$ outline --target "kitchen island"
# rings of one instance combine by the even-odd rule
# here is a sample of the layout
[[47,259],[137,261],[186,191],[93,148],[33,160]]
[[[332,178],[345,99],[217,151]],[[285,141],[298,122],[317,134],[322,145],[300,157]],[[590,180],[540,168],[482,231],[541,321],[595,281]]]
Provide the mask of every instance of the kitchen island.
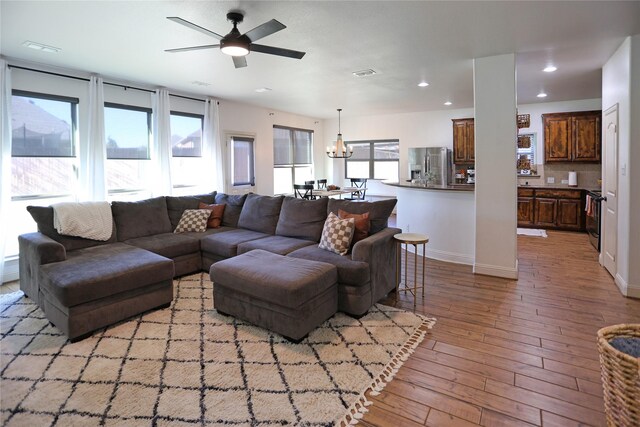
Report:
[[405,232],[426,234],[429,238],[426,253],[426,257],[451,262],[473,265],[475,257],[475,201],[474,184],[457,184],[446,186],[435,186],[406,182],[383,182],[397,188],[397,226]]

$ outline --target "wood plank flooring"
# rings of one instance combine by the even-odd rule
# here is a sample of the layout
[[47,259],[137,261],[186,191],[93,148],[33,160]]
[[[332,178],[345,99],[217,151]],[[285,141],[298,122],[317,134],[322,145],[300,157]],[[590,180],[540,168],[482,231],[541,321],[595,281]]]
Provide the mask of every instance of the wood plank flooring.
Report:
[[[596,336],[597,330],[606,325],[627,322],[640,322],[640,300],[628,299],[620,295],[610,275],[597,262],[598,253],[590,246],[584,233],[548,231],[549,238],[518,236],[519,280],[508,280],[473,274],[471,267],[427,259],[427,288],[425,298],[418,297],[415,311],[438,318],[434,328],[379,396],[369,396],[374,403],[361,424],[368,426],[564,426],[605,425]],[[400,293],[397,305],[413,311],[413,296]],[[395,305],[394,296],[383,303]],[[413,273],[413,256],[411,256],[409,274]]]

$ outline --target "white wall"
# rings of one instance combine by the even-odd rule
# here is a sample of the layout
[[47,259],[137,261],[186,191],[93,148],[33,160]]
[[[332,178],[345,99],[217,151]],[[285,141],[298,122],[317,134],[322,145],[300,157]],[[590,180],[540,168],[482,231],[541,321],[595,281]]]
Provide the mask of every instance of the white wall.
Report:
[[517,278],[517,237],[516,233],[517,179],[514,166],[515,161],[517,130],[515,118],[516,114],[516,86],[515,53],[474,59],[475,148],[475,165],[476,173],[475,196],[475,251],[474,272],[508,278]]
[[629,254],[628,295],[640,298],[640,34],[631,37],[631,78],[630,87],[631,91],[630,100],[630,139],[631,143],[629,149],[628,178],[630,183],[629,194],[630,199],[629,244]]
[[324,151],[324,143],[323,126],[321,120],[279,111],[266,109],[236,102],[221,100],[219,105],[220,115],[221,139],[227,133],[232,133],[236,132],[252,134],[256,135],[255,143],[256,159],[256,190],[258,194],[272,195],[274,186],[273,177],[273,125],[278,125],[306,129],[314,131],[314,171],[316,178],[324,178],[325,163],[328,159]]

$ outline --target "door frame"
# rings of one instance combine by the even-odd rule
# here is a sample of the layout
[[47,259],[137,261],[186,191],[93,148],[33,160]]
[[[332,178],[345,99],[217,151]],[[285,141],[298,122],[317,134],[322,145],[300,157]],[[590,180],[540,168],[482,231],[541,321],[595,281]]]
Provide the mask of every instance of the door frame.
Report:
[[[605,218],[606,210],[601,208],[600,221],[600,233],[601,249],[599,257],[599,262],[615,279],[617,275],[617,240],[618,218],[618,202],[619,194],[618,185],[616,185],[617,192],[616,199],[616,230],[607,230]],[[618,182],[619,166],[619,105],[616,103],[610,107],[603,111],[602,122],[602,126],[601,130],[603,134],[602,140],[604,145],[608,142],[606,138],[607,126],[606,117],[610,114],[615,111],[616,115],[615,125],[616,127],[615,150],[614,150],[616,158],[615,165],[615,178]],[[604,264],[604,248],[605,236],[610,232],[616,234],[616,249],[615,272],[609,271]],[[607,179],[606,163],[607,161],[607,147],[601,148],[602,162],[602,189],[606,197]],[[610,203],[608,201],[604,203]]]

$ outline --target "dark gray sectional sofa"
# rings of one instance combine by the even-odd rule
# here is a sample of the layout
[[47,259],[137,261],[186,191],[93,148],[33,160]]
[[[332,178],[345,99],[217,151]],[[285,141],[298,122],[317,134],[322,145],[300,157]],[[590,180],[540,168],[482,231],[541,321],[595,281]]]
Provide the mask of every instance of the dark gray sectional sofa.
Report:
[[[396,248],[393,236],[401,230],[387,227],[387,220],[396,203],[395,199],[372,202],[356,202],[332,199],[305,200],[279,196],[213,194],[178,197],[160,197],[134,202],[112,202],[114,226],[111,238],[105,242],[61,235],[53,228],[53,208],[31,206],[27,208],[38,225],[38,232],[20,235],[20,288],[43,309],[47,317],[72,340],[80,339],[98,329],[151,309],[169,305],[173,297],[172,278],[204,270],[208,271],[213,263],[256,249],[261,249],[284,256],[325,262],[336,266],[338,278],[338,310],[359,317],[396,286]],[[350,254],[343,256],[318,248],[318,243],[328,212],[336,213],[340,209],[353,213],[369,212],[371,223],[370,236],[354,245]],[[197,209],[200,202],[208,204],[222,203],[226,205],[221,227],[203,232],[173,233],[185,209]]]

